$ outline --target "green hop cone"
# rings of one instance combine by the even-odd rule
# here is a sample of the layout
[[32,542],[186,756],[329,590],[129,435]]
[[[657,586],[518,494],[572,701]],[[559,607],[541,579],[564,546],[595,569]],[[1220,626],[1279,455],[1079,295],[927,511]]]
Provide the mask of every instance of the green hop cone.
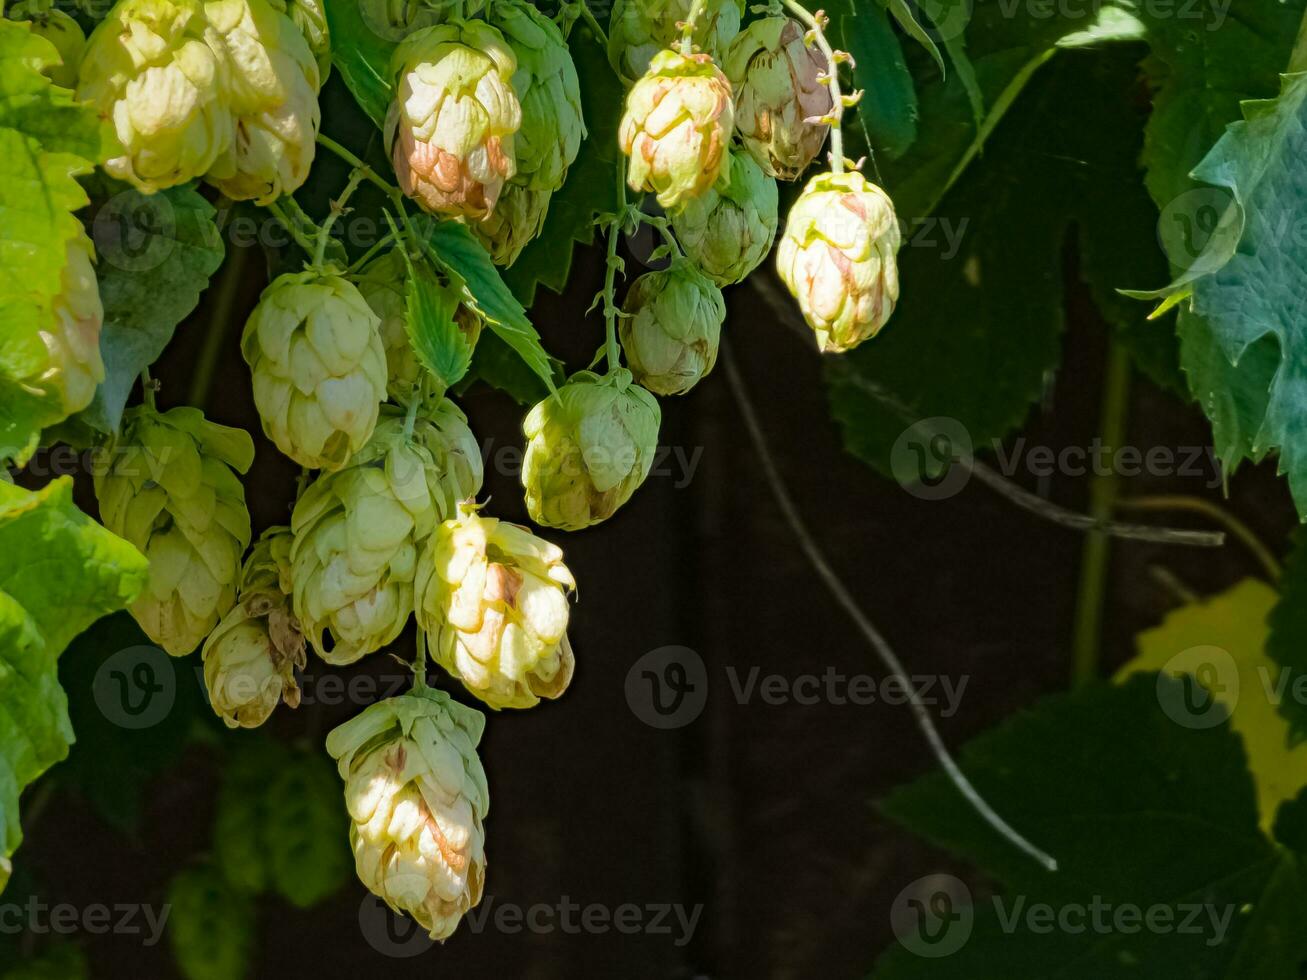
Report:
[[896,255],[902,240],[893,205],[887,193],[855,171],[841,174],[821,173],[811,179],[789,213],[776,258],[779,275],[797,301],[823,352],[845,352],[876,334],[890,318],[899,294]]
[[[681,37],[680,24],[688,19],[694,0],[615,0],[610,18],[608,53],[613,68],[629,85],[644,75],[654,57],[663,49],[677,47]],[[745,5],[739,0],[705,0],[695,24],[692,40],[696,49],[719,61],[740,28]]]
[[256,543],[243,568],[237,603],[206,640],[202,651],[205,682],[211,705],[229,728],[254,728],[264,724],[281,701],[295,709],[301,698],[294,671],[305,666],[305,644],[300,625],[290,606],[291,587],[290,570],[291,534],[287,526],[269,528]]
[[205,12],[231,64],[228,103],[234,117],[234,137],[227,152],[213,164],[207,179],[230,198],[267,204],[303,185],[313,161],[320,118],[318,95],[321,79],[317,60],[302,32],[285,12],[267,0],[206,0]]
[[830,114],[833,104],[830,91],[821,80],[828,67],[820,50],[805,43],[805,29],[796,21],[783,17],[768,17],[753,22],[732,42],[723,65],[736,93],[736,130],[743,145],[769,176],[794,181],[817,157],[829,131],[829,125],[816,121]]
[[679,395],[688,391],[712,370],[717,357],[721,328],[727,310],[720,290],[687,260],[675,260],[667,270],[645,273],[633,283],[624,302],[625,315],[619,320],[621,341],[633,376],[640,385],[659,395]]
[[355,286],[339,275],[307,271],[279,276],[264,291],[244,330],[241,349],[252,371],[254,398],[266,433],[282,453],[308,468],[339,469],[369,440],[386,394],[386,354],[378,331],[379,321]]
[[133,544],[151,561],[146,589],[129,610],[147,635],[170,654],[181,657],[193,651],[234,605],[242,555],[252,535],[239,473],[247,471],[255,452],[248,432],[208,422],[198,409],[181,407],[160,413],[145,405],[125,411],[122,433],[115,445],[101,456],[93,479],[104,526]]
[[[407,268],[402,254],[397,250],[391,250],[367,263],[356,280],[357,286],[371,309],[381,320],[379,329],[385,353],[388,377],[387,390],[391,397],[406,404],[417,390],[424,375],[424,370],[411,344],[407,323]],[[454,320],[474,348],[483,326],[482,318],[465,303],[460,303],[454,315]]]
[[397,80],[395,100],[389,108],[385,129],[387,145],[401,189],[431,213],[481,218],[493,211],[504,183],[515,174],[514,136],[521,125],[521,107],[511,82],[517,67],[514,52],[497,29],[481,21],[459,22],[425,28],[408,36],[396,50],[391,63]]
[[628,158],[628,183],[633,190],[656,192],[659,204],[670,213],[689,199],[702,195],[720,179],[729,179],[729,145],[733,124],[733,108],[730,84],[707,55],[684,56],[669,49],[656,54],[646,75],[629,91],[619,131],[619,145]]
[[365,886],[397,912],[410,914],[435,940],[451,937],[465,913],[481,901],[485,877],[484,821],[489,807],[488,783],[475,749],[484,729],[484,716],[429,688],[375,704],[328,734],[326,749],[337,762],[351,823],[350,836],[357,874]]
[[530,5],[500,0],[491,6],[491,21],[501,30],[518,61],[511,83],[521,105],[521,125],[515,136],[516,173],[504,186],[493,213],[470,226],[486,247],[497,265],[510,266],[524,247],[542,231],[551,194],[562,186],[585,135],[578,76],[566,41],[556,24]]
[[568,595],[576,586],[560,549],[519,526],[479,515],[474,505],[464,504],[456,518],[444,522],[428,540],[419,557],[416,586],[418,625],[433,639],[435,659],[490,708],[530,708],[542,698],[555,699],[566,690],[574,670],[574,656],[566,633],[569,618]]
[[91,34],[79,70],[77,99],[93,104],[102,116],[112,122],[121,150],[103,164],[109,175],[130,182],[146,193],[187,182],[203,175],[232,146],[234,122],[227,100],[231,70],[223,43],[209,23],[201,0],[120,0]]
[[44,5],[36,0],[23,0],[8,9],[7,16],[16,20],[30,20],[32,33],[49,41],[55,48],[60,58],[60,64],[46,67],[43,71],[56,85],[71,89],[77,86],[78,67],[86,44],[86,37],[77,21],[66,12],[56,8],[40,9]]
[[89,405],[105,373],[99,345],[103,316],[103,310],[93,263],[94,251],[91,241],[79,228],[67,247],[67,260],[62,274],[61,291],[54,299],[52,323],[41,334],[48,357],[44,371],[31,382],[32,387],[57,393],[64,415],[72,415]]
[[413,588],[418,548],[439,522],[455,512],[458,501],[474,496],[481,488],[482,464],[478,447],[460,410],[446,400],[429,416],[417,418],[412,435],[405,435],[405,418],[391,414],[382,420],[369,443],[342,471],[325,474],[308,487],[295,506],[292,517],[292,566],[294,609],[312,646],[327,663],[347,665],[395,640],[413,611]]
[[648,475],[656,453],[661,414],[656,400],[649,392],[633,383],[629,372],[620,369],[602,377],[589,372],[579,372],[554,394],[535,405],[522,422],[527,441],[522,476],[528,510],[535,523],[576,531],[607,519],[632,496]]
[[708,189],[702,196],[690,200],[671,218],[673,229],[686,254],[708,278],[720,287],[740,282],[762,262],[770,251],[778,228],[778,188],[775,180],[767,176],[748,154],[732,151],[729,183]]

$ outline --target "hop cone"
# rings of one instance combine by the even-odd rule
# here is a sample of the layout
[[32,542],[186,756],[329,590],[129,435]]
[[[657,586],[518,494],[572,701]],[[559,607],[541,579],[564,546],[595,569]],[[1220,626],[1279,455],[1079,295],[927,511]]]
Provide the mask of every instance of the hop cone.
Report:
[[777,252],[778,273],[796,299],[823,352],[844,352],[876,334],[891,316],[900,291],[895,257],[902,238],[889,195],[855,171],[837,175],[826,172],[813,177],[791,209]]
[[108,174],[130,182],[148,193],[202,176],[229,148],[233,138],[233,119],[227,101],[231,69],[221,39],[209,23],[201,0],[119,0],[89,38],[79,71],[78,99],[92,103],[103,117],[112,121],[122,152],[103,164]]
[[342,471],[325,474],[308,487],[297,503],[292,514],[294,607],[313,648],[330,664],[349,664],[391,642],[400,633],[413,609],[413,585],[419,546],[441,520],[454,513],[458,501],[476,494],[483,478],[479,450],[461,412],[447,400],[428,418],[418,419],[411,435],[404,434],[405,418],[392,416],[383,419],[367,446]]
[[486,246],[496,264],[510,266],[523,249],[542,230],[551,194],[561,187],[585,137],[578,76],[567,43],[556,24],[529,4],[500,1],[491,6],[491,17],[513,51],[518,65],[511,84],[521,106],[521,125],[514,139],[517,172],[505,185],[493,213],[471,227]]
[[126,411],[121,437],[96,471],[94,482],[104,526],[135,545],[150,561],[149,577],[143,595],[129,608],[147,635],[171,655],[182,656],[194,650],[234,604],[241,557],[251,538],[250,522],[238,473],[246,472],[253,459],[253,444],[247,432],[206,421],[198,409],[178,407],[161,414],[144,405]]
[[489,803],[485,773],[475,751],[484,727],[484,716],[431,689],[379,702],[329,733],[326,745],[345,784],[345,798],[351,821],[350,835],[358,876],[366,887],[396,911],[410,914],[434,939],[443,940],[452,935],[463,915],[481,900],[485,878],[484,825]]
[[304,38],[316,61],[320,80],[324,83],[329,75],[331,67],[331,47],[329,27],[322,0],[270,0],[275,8],[289,17]]
[[731,43],[724,66],[736,94],[736,127],[742,144],[768,175],[794,181],[814,161],[830,129],[826,124],[813,121],[829,114],[833,105],[830,91],[819,79],[828,69],[820,50],[805,43],[805,30],[797,21],[783,17],[768,17],[753,22]]
[[397,95],[388,112],[385,128],[387,143],[402,190],[430,212],[481,218],[493,211],[502,186],[515,172],[514,137],[521,123],[521,108],[511,82],[517,67],[515,56],[500,31],[481,21],[469,21],[429,27],[410,35],[396,50],[391,64],[397,77]]
[[202,652],[205,681],[212,707],[229,728],[255,728],[264,723],[282,699],[292,708],[299,705],[300,694],[293,670],[305,667],[305,645],[298,620],[290,609],[291,584],[290,569],[291,533],[288,527],[274,527],[267,530],[256,543],[243,568],[237,603],[205,642]]
[[689,200],[671,219],[674,231],[686,254],[708,278],[720,287],[740,282],[764,260],[771,249],[778,226],[778,188],[775,180],[767,176],[747,153],[732,152],[729,183],[710,188],[700,197]]
[[268,0],[206,0],[205,11],[231,66],[228,102],[234,117],[234,136],[228,151],[214,163],[208,180],[233,199],[268,203],[299,188],[307,177],[314,155],[320,115],[317,97],[321,81],[317,60],[305,37],[287,14]]
[[527,440],[522,476],[529,515],[537,523],[575,531],[605,520],[630,498],[647,476],[655,457],[661,414],[655,398],[633,382],[629,372],[620,369],[604,377],[580,371],[559,390],[533,407],[522,423]]
[[633,190],[655,192],[660,206],[671,212],[687,200],[701,195],[720,178],[729,176],[729,158],[727,151],[734,121],[730,84],[707,55],[683,56],[669,49],[656,54],[646,75],[629,91],[619,131],[620,147],[629,158],[628,182]]
[[92,401],[97,385],[104,379],[104,367],[99,348],[103,311],[93,264],[94,252],[90,239],[79,229],[67,247],[67,260],[62,275],[62,288],[53,303],[53,323],[40,333],[49,357],[44,372],[34,383],[34,387],[57,393],[64,415],[71,415],[86,407]]
[[416,583],[418,599],[416,613],[419,626],[433,638],[436,660],[474,694],[493,709],[533,707],[542,698],[558,698],[566,689],[573,673],[574,658],[566,633],[569,616],[567,593],[575,589],[575,581],[562,560],[562,550],[516,525],[479,516],[474,506],[464,504],[456,518],[442,523],[420,554]]
[[339,469],[371,437],[386,390],[386,356],[378,330],[378,319],[354,285],[338,275],[308,272],[284,274],[268,285],[245,327],[241,346],[253,377],[254,398],[266,433],[285,455],[310,468]]
[[[615,0],[609,27],[609,59],[615,71],[629,84],[642,77],[659,51],[678,46],[681,36],[680,24],[688,19],[694,0]],[[732,40],[739,32],[745,5],[739,0],[706,0],[695,24],[692,39],[696,49],[719,61]]]
[[633,376],[639,384],[659,395],[684,394],[712,370],[717,357],[721,328],[726,311],[721,291],[688,261],[678,260],[666,270],[645,273],[632,284],[624,304],[625,316],[619,320],[621,340]]

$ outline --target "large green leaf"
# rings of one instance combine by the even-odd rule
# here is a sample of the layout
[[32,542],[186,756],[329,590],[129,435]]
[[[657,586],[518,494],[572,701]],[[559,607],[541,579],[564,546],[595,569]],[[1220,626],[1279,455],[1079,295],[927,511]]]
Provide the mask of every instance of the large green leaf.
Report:
[[439,282],[427,263],[412,263],[405,254],[408,270],[406,297],[406,327],[411,346],[420,363],[431,376],[442,394],[465,376],[471,361],[473,346],[456,321],[455,316],[463,297],[462,289]]
[[78,418],[102,432],[116,432],[128,396],[139,373],[159,356],[179,323],[196,308],[201,294],[224,259],[224,243],[214,222],[215,210],[192,186],[176,187],[148,196],[106,177],[95,185],[97,206],[93,229],[99,261],[99,283],[105,316],[100,345],[107,373],[91,405]]
[[[1024,93],[991,137],[983,162],[968,169],[931,218],[912,223],[898,258],[903,295],[885,332],[851,353],[832,360],[828,373],[832,411],[843,427],[846,446],[884,473],[891,474],[890,452],[907,426],[939,415],[959,420],[978,449],[1002,437],[1023,421],[1031,404],[1039,399],[1059,358],[1064,302],[1064,249],[1077,226],[1085,265],[1099,281],[1120,282],[1144,263],[1164,275],[1165,267],[1153,244],[1154,211],[1143,188],[1137,165],[1143,119],[1133,99],[1136,51],[1122,47],[1105,52],[1068,52],[1041,70],[1038,84]],[[1153,331],[1164,345],[1170,342],[1166,328],[1145,323],[1143,311],[1109,294],[1121,330]],[[1165,373],[1165,354],[1156,355],[1159,374]],[[1080,112],[1067,113],[1068,104],[1081,104]]]
[[364,13],[369,10],[380,12],[387,7],[382,3],[366,4],[360,0],[326,0],[325,7],[332,43],[332,61],[359,104],[380,129],[384,127],[385,117],[393,95],[389,69],[390,60],[399,39],[399,33],[386,25],[370,23]]
[[916,139],[918,107],[913,79],[908,70],[900,40],[890,23],[889,13],[877,4],[865,4],[838,18],[842,45],[854,58],[853,80],[863,93],[857,109],[870,148],[875,152],[893,158],[902,156]]
[[37,493],[0,482],[0,552],[11,558],[0,567],[0,889],[9,876],[9,857],[22,839],[17,806],[22,789],[64,757],[73,738],[64,693],[58,682],[57,659],[71,639],[105,614],[126,607],[144,586],[148,565],[140,552],[81,513],[73,504],[71,479],[61,477]]
[[[1038,977],[1096,980],[1154,977],[1291,979],[1307,954],[1307,934],[1298,925],[1307,914],[1301,855],[1271,842],[1259,829],[1255,795],[1240,739],[1223,723],[1201,730],[1178,724],[1159,704],[1188,696],[1180,687],[1193,682],[1140,673],[1121,686],[1098,686],[1043,702],[964,746],[960,763],[982,793],[1012,824],[1059,859],[1058,872],[1049,873],[1007,843],[958,799],[956,791],[940,773],[930,775],[891,796],[884,808],[895,821],[982,868],[1004,886],[1003,893],[966,910],[952,908],[953,917],[971,930],[942,937],[959,947],[946,957],[928,958],[893,946],[877,965],[876,980]],[[1044,904],[1052,908],[1053,922],[1071,921],[1072,927],[1045,929],[1023,915]],[[1289,842],[1300,840],[1295,809],[1277,825]],[[930,936],[904,931],[900,939],[916,949],[929,948]],[[1159,909],[1150,925],[1169,913],[1169,928],[1139,927],[1148,909]],[[1135,910],[1134,925],[1114,926],[1120,909]],[[1094,908],[1108,910],[1097,927],[1091,917]],[[1184,920],[1192,907],[1202,919]],[[1177,928],[1185,920],[1199,931]]]
[[42,72],[43,67],[60,64],[60,55],[49,41],[31,32],[29,23],[0,18],[0,126],[16,130],[36,140],[45,151],[71,153],[93,163],[100,162],[112,138],[105,124],[91,105],[75,102],[71,91],[54,85]]

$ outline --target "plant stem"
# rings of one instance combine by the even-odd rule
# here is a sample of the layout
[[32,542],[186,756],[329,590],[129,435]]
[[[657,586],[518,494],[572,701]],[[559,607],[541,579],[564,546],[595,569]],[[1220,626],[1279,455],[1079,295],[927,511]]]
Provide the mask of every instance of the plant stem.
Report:
[[331,138],[319,133],[317,137],[318,144],[329,150],[354,168],[362,173],[362,177],[384,192],[393,200],[402,200],[403,196],[398,188],[380,176],[360,158],[351,151]]
[[830,128],[830,161],[833,174],[842,174],[844,169],[844,158],[841,122],[845,106],[839,80],[838,59],[824,32],[822,21],[824,15],[819,11],[816,17],[795,0],[783,0],[786,7],[809,28],[818,47],[827,61],[828,71],[826,82],[832,97],[832,104]]
[[427,639],[424,631],[419,626],[416,631],[416,653],[413,666],[414,678],[413,687],[415,691],[421,691],[427,688],[426,679],[427,669],[426,665],[427,653]]
[[148,366],[143,368],[140,373],[144,403],[152,410],[156,409],[156,390],[155,383],[151,377]]
[[349,180],[339,197],[331,202],[329,213],[318,232],[313,264],[315,268],[321,268],[325,258],[325,252],[329,241],[331,228],[339,217],[345,212],[347,201],[364,179],[364,173],[356,168],[351,173]]
[[[1097,678],[1101,638],[1101,625],[1110,553],[1110,538],[1098,529],[1088,532],[1082,549],[1073,638],[1073,684],[1079,687]],[[1126,434],[1131,370],[1128,352],[1122,344],[1114,338],[1110,341],[1100,414],[1099,431],[1101,441],[1111,452],[1122,446]],[[1109,467],[1108,472],[1094,474],[1089,487],[1089,515],[1098,520],[1108,520],[1114,509],[1119,491],[1119,475]]]
[[354,273],[360,270],[383,249],[396,242],[396,236],[394,232],[389,232],[370,248],[358,259],[351,264],[348,271]]
[[616,327],[617,309],[615,302],[615,280],[617,271],[621,261],[617,255],[617,245],[621,230],[621,221],[615,218],[609,227],[604,292],[604,308],[606,339],[606,354],[609,372],[616,371],[620,366],[620,349],[618,344]]
[[697,21],[703,10],[704,0],[693,0],[691,8],[683,25],[680,48],[682,56],[688,58],[693,54],[693,32]]
[[578,0],[577,6],[580,11],[581,18],[596,37],[599,42],[606,50],[608,43],[607,34],[594,16],[586,0]]
[[273,201],[266,205],[267,209],[282,223],[299,247],[310,256],[315,255],[315,242],[303,234],[298,222],[288,215],[279,202]]
[[1282,573],[1282,566],[1271,551],[1245,523],[1228,510],[1213,502],[1200,497],[1176,494],[1148,496],[1121,499],[1116,503],[1119,508],[1150,511],[1173,510],[1191,511],[1208,517],[1224,527],[1248,549],[1262,566],[1272,582],[1278,581]]
[[802,518],[778,470],[730,348],[724,344],[721,353],[729,384],[761,463],[764,475],[783,514],[811,563],[836,600],[850,617],[886,667],[908,693],[913,715],[933,754],[954,786],[983,819],[999,834],[1050,871],[1056,871],[1058,866],[1054,858],[1034,845],[1008,824],[981,796],[958,766],[942,739],[927,708],[903,665],[885,638],[861,609],[839,575],[830,565]]
[[233,247],[215,292],[206,335],[193,372],[189,402],[193,406],[204,411],[212,384],[214,372],[228,329],[249,252],[247,248]]

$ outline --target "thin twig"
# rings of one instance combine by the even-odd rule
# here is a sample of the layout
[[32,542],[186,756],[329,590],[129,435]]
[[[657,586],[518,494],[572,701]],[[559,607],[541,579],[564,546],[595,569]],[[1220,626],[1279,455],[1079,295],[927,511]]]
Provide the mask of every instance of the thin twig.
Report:
[[1120,508],[1149,511],[1190,511],[1204,515],[1223,526],[1251,552],[1273,582],[1278,581],[1282,573],[1282,565],[1270,550],[1245,523],[1226,509],[1211,501],[1198,497],[1177,494],[1134,497],[1119,499],[1115,504]]
[[887,641],[862,610],[826,558],[804,522],[776,466],[731,350],[723,344],[721,356],[730,386],[776,501],[810,561],[837,601],[849,615],[889,671],[908,693],[914,717],[932,752],[952,783],[986,823],[1013,845],[1051,871],[1057,871],[1057,861],[1029,841],[1007,823],[981,796],[958,766],[942,739],[926,706],[910,681],[908,673]]

